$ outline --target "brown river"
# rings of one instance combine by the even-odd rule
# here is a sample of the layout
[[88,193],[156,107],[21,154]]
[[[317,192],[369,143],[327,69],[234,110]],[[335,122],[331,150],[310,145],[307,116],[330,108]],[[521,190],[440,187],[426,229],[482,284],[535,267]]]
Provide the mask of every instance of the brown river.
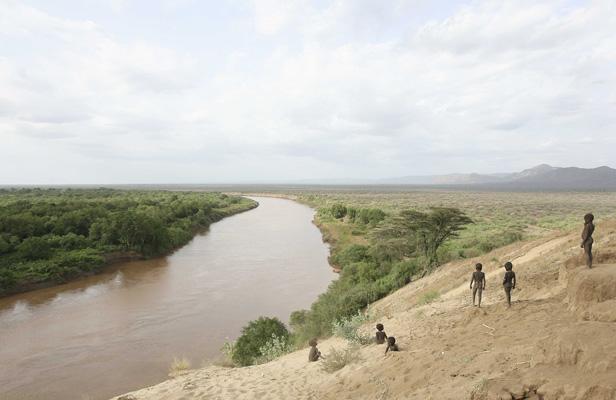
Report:
[[312,223],[314,210],[290,200],[271,198],[253,198],[261,203],[258,208],[225,219],[212,225],[207,233],[195,237],[189,244],[167,257],[114,265],[102,274],[55,287],[0,299],[0,399],[89,400],[107,399],[112,396],[160,382],[167,377],[169,366],[175,356],[186,356],[196,368],[217,357],[223,342],[236,337],[247,322],[260,316],[277,316],[286,322],[291,311],[308,307],[334,278],[327,261],[328,251],[319,231]]

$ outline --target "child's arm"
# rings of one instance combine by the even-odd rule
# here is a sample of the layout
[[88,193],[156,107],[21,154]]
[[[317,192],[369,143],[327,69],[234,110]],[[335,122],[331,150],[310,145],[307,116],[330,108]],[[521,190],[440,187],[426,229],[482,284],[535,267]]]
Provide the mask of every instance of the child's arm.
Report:
[[385,332],[384,330],[383,333],[386,340],[388,337]]
[[473,273],[471,278],[470,285],[471,290],[472,288],[472,287],[475,277]]
[[485,273],[483,277],[482,284],[483,284],[482,289],[485,289],[486,288],[486,284]]
[[513,276],[512,277],[512,289],[515,289],[516,283],[517,283],[516,278],[515,272],[512,272]]
[[389,350],[389,347],[391,346],[387,345],[385,352],[386,355]]

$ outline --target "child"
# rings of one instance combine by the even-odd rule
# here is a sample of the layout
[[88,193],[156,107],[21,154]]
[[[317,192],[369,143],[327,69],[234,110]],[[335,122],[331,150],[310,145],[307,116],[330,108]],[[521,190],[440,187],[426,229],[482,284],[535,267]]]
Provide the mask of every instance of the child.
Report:
[[311,347],[311,348],[309,352],[309,362],[315,362],[319,360],[320,358],[324,358],[320,352],[317,348],[317,341],[316,339],[312,339],[308,342]]
[[388,351],[399,351],[399,349],[396,343],[396,341],[395,337],[391,336],[387,338],[387,347],[385,353],[386,355]]
[[384,328],[383,324],[379,323],[376,326],[377,331],[376,333],[375,342],[378,344],[384,344],[387,337],[386,333],[384,332]]
[[586,263],[588,268],[592,268],[592,264],[593,260],[592,251],[593,240],[592,235],[594,231],[595,227],[593,223],[594,219],[594,214],[589,213],[584,216],[585,225],[582,233],[582,241],[581,246],[584,250],[586,259]]
[[506,272],[504,276],[503,285],[507,299],[508,307],[511,307],[511,290],[515,288],[516,282],[516,278],[515,274],[512,270],[513,266],[511,262],[506,262],[505,265]]
[[[478,296],[478,307],[480,308],[481,306],[482,292],[485,288],[486,283],[485,279],[485,275],[482,271],[482,263],[477,263],[475,267],[476,271],[472,275],[470,286],[471,291],[472,289],[473,306],[475,306],[475,300],[477,294]],[[472,284],[475,283],[475,285]]]

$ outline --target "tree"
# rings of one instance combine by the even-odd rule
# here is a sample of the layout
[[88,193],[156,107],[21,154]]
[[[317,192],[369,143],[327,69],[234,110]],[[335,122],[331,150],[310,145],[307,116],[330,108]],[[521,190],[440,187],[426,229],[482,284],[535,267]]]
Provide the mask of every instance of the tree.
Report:
[[334,218],[339,219],[343,218],[346,216],[347,212],[347,207],[342,204],[337,203],[339,204],[334,204],[331,208],[331,213]]
[[22,258],[29,260],[35,260],[47,258],[51,253],[51,247],[49,243],[43,238],[34,236],[26,239],[20,243],[17,247],[18,252]]
[[414,243],[416,247],[415,250],[420,251],[427,261],[427,264],[424,270],[424,274],[433,270],[438,264],[438,250],[444,243],[450,239],[458,236],[458,232],[466,228],[464,226],[473,222],[465,213],[455,208],[437,207],[433,207],[427,212],[421,212],[413,210],[402,210],[399,215],[393,219],[389,225],[380,232],[386,239],[388,235],[404,239],[410,244]]
[[280,338],[288,339],[289,333],[284,324],[277,318],[262,317],[252,321],[242,329],[242,333],[235,344],[232,357],[233,361],[242,366],[252,365],[261,355],[261,349],[271,340],[273,335]]

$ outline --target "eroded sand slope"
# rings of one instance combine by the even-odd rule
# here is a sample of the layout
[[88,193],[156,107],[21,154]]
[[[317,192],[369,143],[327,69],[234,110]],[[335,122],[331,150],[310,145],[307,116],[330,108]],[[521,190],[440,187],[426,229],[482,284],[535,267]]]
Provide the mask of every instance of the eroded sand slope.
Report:
[[[360,348],[361,360],[332,374],[321,371],[319,363],[307,363],[307,349],[293,353],[265,365],[232,369],[209,367],[192,371],[163,383],[116,398],[141,400],[218,399],[336,399],[581,399],[616,399],[616,223],[602,223],[596,233],[597,265],[592,271],[583,267],[578,232],[509,246],[479,258],[446,264],[432,275],[410,284],[370,307],[375,322],[383,322],[388,334],[396,336],[401,348],[401,352],[384,355],[382,346],[373,345]],[[468,286],[472,267],[477,260],[483,262],[488,284],[482,309],[471,307]],[[505,307],[501,283],[503,272],[501,264],[512,259],[519,283],[513,295],[514,304],[510,310]],[[332,338],[318,345],[325,355],[332,348],[342,348],[347,345],[342,339]],[[441,293],[439,300],[427,305],[418,305],[422,295],[434,289]],[[365,329],[372,332],[372,322]]]

